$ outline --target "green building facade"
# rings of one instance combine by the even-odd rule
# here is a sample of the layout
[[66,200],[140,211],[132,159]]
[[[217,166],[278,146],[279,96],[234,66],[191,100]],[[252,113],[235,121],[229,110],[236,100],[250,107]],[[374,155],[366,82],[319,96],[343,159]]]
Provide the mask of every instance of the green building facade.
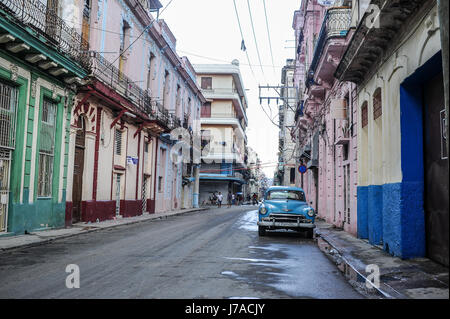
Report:
[[87,45],[82,36],[58,17],[58,8],[50,7],[40,0],[0,0],[0,236],[23,233],[65,226],[66,184],[69,145],[70,117],[77,86],[87,74],[88,60]]

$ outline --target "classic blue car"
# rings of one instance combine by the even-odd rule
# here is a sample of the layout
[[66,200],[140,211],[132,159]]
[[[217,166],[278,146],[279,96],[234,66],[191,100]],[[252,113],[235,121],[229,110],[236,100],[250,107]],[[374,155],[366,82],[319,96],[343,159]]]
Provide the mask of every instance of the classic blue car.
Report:
[[302,231],[306,230],[308,237],[313,238],[313,230],[315,227],[315,210],[307,204],[304,191],[300,188],[293,187],[273,186],[266,191],[263,202],[259,205],[259,214],[258,225],[259,235],[263,237],[266,233],[266,230],[283,229],[301,230]]

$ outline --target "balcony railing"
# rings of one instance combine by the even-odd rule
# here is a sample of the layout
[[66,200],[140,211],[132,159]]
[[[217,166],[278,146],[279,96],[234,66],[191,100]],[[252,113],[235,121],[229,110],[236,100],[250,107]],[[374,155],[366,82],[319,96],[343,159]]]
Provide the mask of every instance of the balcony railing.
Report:
[[239,117],[232,113],[228,112],[225,112],[221,113],[213,113],[206,115],[208,116],[202,115],[202,118],[213,118],[230,119],[238,119],[239,121]]
[[205,94],[236,94],[238,93],[237,89],[233,88],[214,88],[206,89],[202,88],[201,91]]
[[133,81],[117,68],[103,57],[97,54],[91,58],[90,65],[90,76],[99,80],[132,102],[138,111],[142,112],[149,116],[151,119],[160,121],[169,128],[173,128],[181,126],[181,120],[165,108],[162,102],[152,98],[150,92],[141,88]]
[[324,19],[318,39],[314,49],[314,54],[312,62],[308,72],[306,73],[305,78],[306,85],[310,84],[323,50],[327,41],[331,38],[346,37],[351,24],[351,8],[329,8]]
[[66,22],[59,17],[56,10],[44,4],[39,0],[0,0],[0,8],[13,17],[19,25],[23,25],[30,28],[46,39],[49,45],[54,47],[60,52],[74,60],[84,67],[88,67],[89,60],[87,55],[88,43],[75,28],[70,27]]

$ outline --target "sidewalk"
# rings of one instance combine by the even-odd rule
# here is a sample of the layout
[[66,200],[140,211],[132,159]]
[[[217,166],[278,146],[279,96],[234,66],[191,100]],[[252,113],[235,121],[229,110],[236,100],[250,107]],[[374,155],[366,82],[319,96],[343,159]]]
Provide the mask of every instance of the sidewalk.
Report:
[[188,209],[152,214],[145,214],[138,216],[124,218],[120,217],[114,220],[109,220],[96,223],[88,223],[82,222],[74,224],[72,227],[39,231],[24,235],[10,236],[0,237],[0,252],[14,249],[40,245],[58,239],[70,237],[85,233],[127,225],[144,222],[152,220],[166,218],[170,216],[186,214],[192,212],[207,210],[209,208],[194,208],[192,209]]
[[[420,258],[409,260],[403,260],[388,254],[380,248],[370,244],[365,240],[358,239],[346,232],[335,228],[331,225],[319,220],[316,223],[317,227],[315,231],[319,247],[336,265],[354,287],[369,298],[420,299],[449,299],[449,269],[425,258]],[[371,272],[366,272],[366,266],[370,264],[379,266],[380,274],[380,284],[378,288],[374,287],[372,289],[366,288],[366,278]]]

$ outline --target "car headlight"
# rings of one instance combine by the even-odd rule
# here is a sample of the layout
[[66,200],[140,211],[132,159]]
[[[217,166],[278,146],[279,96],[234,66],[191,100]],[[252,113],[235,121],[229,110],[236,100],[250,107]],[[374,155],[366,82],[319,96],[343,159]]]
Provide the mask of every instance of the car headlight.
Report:
[[260,214],[263,214],[264,215],[267,211],[266,207],[264,206],[263,205],[260,209]]
[[309,209],[311,210],[308,210],[307,214],[309,217],[313,217],[315,214],[313,209]]

